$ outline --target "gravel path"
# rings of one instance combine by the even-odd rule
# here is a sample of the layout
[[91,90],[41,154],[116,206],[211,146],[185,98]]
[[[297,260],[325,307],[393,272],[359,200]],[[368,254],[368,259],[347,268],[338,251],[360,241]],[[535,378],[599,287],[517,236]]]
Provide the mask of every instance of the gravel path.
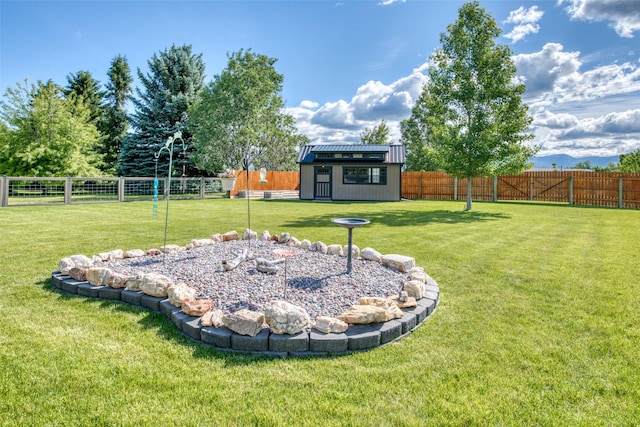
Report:
[[[262,311],[265,304],[273,300],[282,299],[306,309],[312,319],[321,315],[336,316],[342,313],[364,296],[387,296],[398,292],[408,279],[407,275],[376,262],[359,259],[352,260],[352,274],[345,274],[347,258],[296,248],[290,248],[297,254],[286,261],[286,299],[285,295],[284,276],[285,264],[279,264],[280,270],[275,274],[261,273],[255,269],[255,260],[250,260],[242,263],[233,271],[225,271],[220,263],[224,260],[231,261],[240,250],[250,248],[247,240],[237,240],[167,254],[163,264],[163,256],[148,256],[104,262],[105,266],[116,272],[132,275],[138,272],[156,272],[170,277],[175,283],[182,282],[198,290],[198,298],[213,300],[215,307],[231,312],[244,308]],[[273,241],[259,241],[251,240],[251,251],[255,256],[271,260],[278,259],[273,250],[285,247]]]

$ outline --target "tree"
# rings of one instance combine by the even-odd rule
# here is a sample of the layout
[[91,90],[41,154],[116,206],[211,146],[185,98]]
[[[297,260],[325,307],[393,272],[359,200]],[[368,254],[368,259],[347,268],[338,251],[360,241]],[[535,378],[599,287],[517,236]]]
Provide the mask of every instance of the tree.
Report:
[[384,119],[382,119],[379,125],[375,126],[371,129],[367,128],[360,134],[361,144],[384,145],[392,144],[392,141],[389,140],[389,129]]
[[103,136],[102,144],[99,151],[104,155],[105,170],[115,173],[116,168],[116,163],[120,150],[122,146],[122,142],[127,133],[129,123],[129,119],[125,107],[128,99],[132,91],[132,84],[133,80],[126,57],[117,54],[112,61],[109,69],[107,75],[109,79],[106,84],[104,114],[99,124],[99,128]]
[[[187,176],[201,175],[191,161],[189,155],[193,148],[192,136],[187,127],[189,109],[196,99],[199,92],[203,87],[205,68],[201,54],[197,55],[192,54],[192,48],[188,45],[177,47],[173,45],[170,49],[166,49],[148,60],[149,72],[145,75],[138,68],[138,75],[143,88],[136,88],[136,97],[132,99],[135,110],[130,123],[135,132],[124,138],[122,148],[119,153],[117,170],[120,175],[139,176],[153,176],[155,172],[155,155],[177,131],[183,134],[173,145],[175,170]],[[168,165],[169,154],[164,151],[158,160],[159,168]]]
[[494,44],[494,39],[499,36],[501,31],[492,17],[475,1],[463,5],[459,10],[459,17],[440,37],[441,46],[431,55],[428,80],[423,89],[424,95],[421,99],[430,141],[437,156],[438,163],[444,171],[459,178],[467,178],[467,210],[472,209],[471,179],[476,176],[492,176],[518,173],[530,166],[529,160],[539,148],[526,146],[525,142],[533,138],[533,134],[527,131],[532,120],[521,97],[525,90],[525,84],[516,82],[516,70],[508,46]]
[[622,172],[636,173],[640,173],[640,149],[628,154],[624,154],[619,156],[620,162],[619,171]]
[[423,91],[412,110],[410,118],[402,121],[400,125],[401,135],[401,142],[405,147],[406,159],[405,166],[405,170],[410,171],[431,171],[438,170],[436,155],[430,138],[426,117],[425,102],[424,98],[427,92]]
[[267,167],[273,170],[294,170],[295,164],[296,148],[307,143],[307,137],[297,135],[293,117],[282,113],[283,101],[279,94],[282,90],[283,76],[275,70],[274,65],[277,60],[254,52],[241,50],[228,56],[228,66],[205,87],[198,102],[191,111],[191,125],[195,139],[195,147],[194,160],[198,166],[210,173],[215,173],[227,168],[236,169],[245,169],[252,165],[256,167]]
[[90,72],[81,70],[74,74],[68,74],[67,79],[68,84],[63,90],[65,96],[83,104],[88,109],[90,121],[96,125],[103,115],[103,109],[104,93],[100,88],[100,83],[94,79]]
[[18,85],[14,88],[6,89],[5,100],[0,105],[0,117],[3,123],[3,129],[0,133],[0,174],[20,176],[98,176],[100,157],[92,150],[99,139],[99,133],[91,120],[91,113],[85,104],[64,97],[61,89],[50,81],[45,84],[39,81],[36,85]]

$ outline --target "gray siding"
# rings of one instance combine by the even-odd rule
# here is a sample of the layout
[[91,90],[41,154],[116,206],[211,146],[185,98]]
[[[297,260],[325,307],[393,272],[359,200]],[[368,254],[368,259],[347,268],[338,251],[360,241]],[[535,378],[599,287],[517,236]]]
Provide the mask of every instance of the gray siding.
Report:
[[[373,201],[397,201],[401,200],[401,165],[397,164],[366,164],[358,163],[357,166],[387,166],[387,181],[386,185],[375,185],[367,184],[363,185],[351,184],[344,184],[342,179],[343,173],[342,168],[352,166],[351,164],[340,164],[332,166],[332,200]],[[321,166],[321,164],[300,164],[300,199],[305,200],[313,200],[315,196],[314,181],[314,166]]]

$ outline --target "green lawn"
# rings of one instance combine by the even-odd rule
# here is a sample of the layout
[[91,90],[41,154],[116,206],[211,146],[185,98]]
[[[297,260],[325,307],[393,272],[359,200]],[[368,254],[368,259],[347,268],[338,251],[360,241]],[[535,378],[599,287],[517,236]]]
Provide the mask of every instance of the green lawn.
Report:
[[[366,217],[372,224],[354,231],[354,244],[411,256],[440,284],[441,300],[438,309],[418,330],[397,342],[375,350],[341,356],[299,359],[275,359],[221,352],[187,340],[164,316],[125,304],[62,294],[50,286],[49,279],[60,258],[77,253],[93,254],[114,249],[152,248],[163,243],[165,205],[161,202],[157,218],[152,218],[152,204],[147,202],[38,207],[0,208],[0,425],[46,425],[225,426],[440,426],[444,425],[561,426],[637,426],[640,418],[640,211],[519,203],[474,203],[474,211],[463,212],[464,202],[327,203],[251,200],[251,226],[255,231],[288,232],[299,238],[345,244],[347,231],[330,223],[333,217]],[[167,243],[185,244],[213,233],[244,229],[247,224],[247,200],[224,199],[171,202]]]

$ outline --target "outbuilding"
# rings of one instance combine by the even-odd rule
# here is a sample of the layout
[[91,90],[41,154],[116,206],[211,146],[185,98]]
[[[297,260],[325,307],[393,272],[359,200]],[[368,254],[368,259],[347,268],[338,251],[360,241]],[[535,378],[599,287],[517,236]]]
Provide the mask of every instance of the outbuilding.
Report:
[[405,161],[405,153],[404,146],[400,144],[385,145],[339,144],[310,144],[303,147],[300,152],[297,160],[300,170],[300,199],[305,200],[383,201],[401,201],[401,171]]

